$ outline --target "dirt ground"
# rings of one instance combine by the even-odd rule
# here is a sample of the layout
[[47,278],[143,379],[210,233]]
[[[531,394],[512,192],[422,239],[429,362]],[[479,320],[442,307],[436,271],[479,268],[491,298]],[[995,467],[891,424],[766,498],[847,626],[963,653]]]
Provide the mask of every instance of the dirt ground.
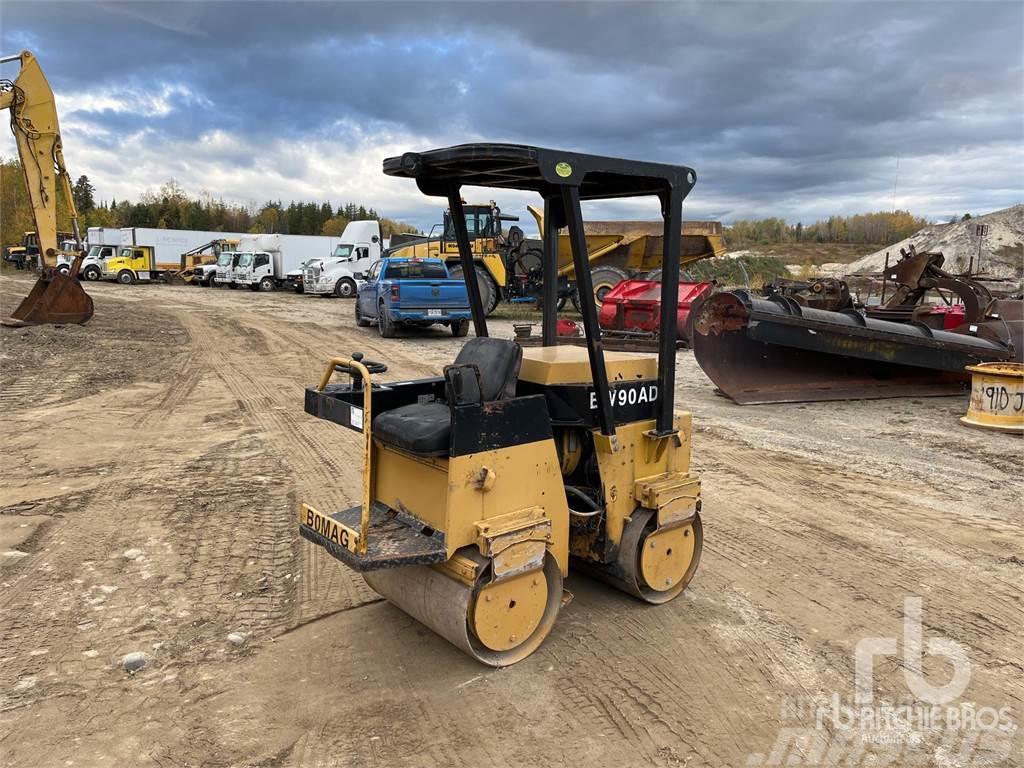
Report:
[[[953,705],[1004,708],[1015,723],[1024,718],[1024,525],[1021,441],[959,426],[967,397],[739,408],[717,395],[687,352],[679,353],[677,407],[694,412],[694,462],[703,479],[705,547],[700,571],[682,599],[651,607],[579,575],[566,582],[574,596],[539,652],[508,670],[485,669],[379,598],[354,574],[297,536],[294,513],[303,499],[326,509],[359,502],[359,435],[303,413],[302,388],[316,381],[326,357],[357,350],[389,364],[393,379],[436,375],[462,345],[442,329],[389,341],[352,323],[350,301],[186,287],[91,285],[97,315],[84,327],[0,329],[0,428],[4,469],[0,492],[0,766],[304,766],[737,766],[773,764],[781,735],[816,724],[805,704],[853,697],[855,646],[865,637],[901,637],[905,598],[922,597],[925,640],[944,636],[964,646],[970,663],[969,685]],[[895,765],[1024,765],[1019,731],[1005,742],[964,745],[929,740],[905,750]],[[914,664],[897,655],[876,658],[873,687],[878,701],[912,702],[903,674]],[[786,764],[864,765],[840,750],[818,758],[791,751]],[[0,277],[5,316],[29,283]],[[923,671],[939,686],[951,676],[941,657],[926,656]],[[150,663],[131,675],[119,665],[130,652],[145,652]],[[492,334],[511,335],[506,321],[493,323]]]

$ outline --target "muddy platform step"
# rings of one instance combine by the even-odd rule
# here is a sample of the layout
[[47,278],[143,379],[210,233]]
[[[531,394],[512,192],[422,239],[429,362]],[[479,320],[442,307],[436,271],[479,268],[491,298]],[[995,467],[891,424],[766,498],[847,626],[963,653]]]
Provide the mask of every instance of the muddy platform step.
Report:
[[367,552],[361,556],[346,547],[351,532],[358,532],[360,527],[361,508],[357,506],[330,514],[320,513],[308,508],[304,509],[305,516],[300,522],[300,536],[323,547],[333,556],[354,570],[361,572],[415,565],[425,565],[444,562],[448,557],[442,534],[425,527],[381,503],[375,503],[372,508],[367,538]]

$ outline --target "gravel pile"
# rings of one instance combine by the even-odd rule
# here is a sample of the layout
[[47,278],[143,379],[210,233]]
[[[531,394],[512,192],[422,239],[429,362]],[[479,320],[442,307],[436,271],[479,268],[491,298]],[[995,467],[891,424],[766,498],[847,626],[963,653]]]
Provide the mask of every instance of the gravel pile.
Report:
[[945,255],[944,270],[957,273],[967,270],[973,257],[977,265],[979,243],[975,228],[979,225],[988,225],[988,231],[982,242],[981,262],[984,273],[999,277],[1020,278],[1024,273],[1024,204],[960,222],[926,227],[905,240],[863,257],[845,267],[845,274],[876,272],[883,270],[887,251],[890,256],[890,263],[898,259],[901,249],[913,245],[917,251],[940,251]]

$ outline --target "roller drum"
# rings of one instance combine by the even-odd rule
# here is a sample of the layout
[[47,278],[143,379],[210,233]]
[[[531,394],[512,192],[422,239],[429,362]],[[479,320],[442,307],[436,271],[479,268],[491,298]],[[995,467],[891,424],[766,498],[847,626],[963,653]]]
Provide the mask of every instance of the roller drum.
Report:
[[[654,511],[639,508],[632,516],[623,531],[617,560],[607,564],[578,560],[572,562],[575,568],[620,590],[651,604],[661,604],[671,601],[683,592],[692,579],[699,565],[703,543],[702,523],[698,512],[689,525],[659,529],[655,528]],[[681,571],[671,560],[673,553],[677,559],[682,555],[684,559],[675,561],[686,566]],[[660,563],[659,558],[669,558],[670,562]],[[673,552],[675,547],[685,548]]]
[[538,648],[552,628],[561,604],[562,590],[561,572],[552,556],[546,555],[543,569],[533,572],[546,580],[546,600],[541,617],[534,630],[513,647],[498,651],[487,647],[474,635],[469,622],[476,600],[489,581],[489,568],[484,569],[476,584],[472,587],[447,575],[439,569],[428,566],[412,566],[364,573],[365,582],[375,591],[397,607],[444,638],[481,663],[495,667],[503,667],[520,661]]

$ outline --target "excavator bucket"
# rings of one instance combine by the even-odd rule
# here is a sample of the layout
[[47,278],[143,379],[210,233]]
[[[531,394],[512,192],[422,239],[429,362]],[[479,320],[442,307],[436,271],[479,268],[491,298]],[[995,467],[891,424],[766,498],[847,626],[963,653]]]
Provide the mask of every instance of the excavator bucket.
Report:
[[698,311],[694,324],[693,349],[697,362],[722,393],[740,404],[820,401],[957,394],[969,380],[965,368],[983,361],[1011,360],[1020,354],[1022,343],[1013,321],[1020,312],[1020,302],[993,302],[985,319],[952,332],[932,329],[921,323],[900,323],[866,317],[855,310],[836,312],[806,307],[787,297],[760,298],[744,290],[719,294],[707,300]]
[[14,311],[8,320],[3,321],[3,325],[16,326],[50,324],[84,324],[94,315],[94,306],[92,298],[85,292],[78,278],[71,275],[76,274],[80,259],[76,259],[70,271],[65,273],[54,268],[47,268],[38,279],[29,294]]

